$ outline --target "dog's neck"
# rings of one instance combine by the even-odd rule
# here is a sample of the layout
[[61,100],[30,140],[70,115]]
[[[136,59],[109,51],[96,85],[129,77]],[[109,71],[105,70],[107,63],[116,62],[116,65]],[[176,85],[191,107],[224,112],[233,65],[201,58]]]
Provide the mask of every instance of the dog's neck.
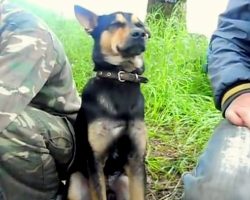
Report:
[[139,74],[141,75],[144,71],[144,65],[143,61],[140,62],[143,62],[138,65],[138,64],[134,62],[129,61],[131,60],[125,61],[123,62],[116,65],[117,64],[112,64],[103,60],[104,59],[97,60],[99,59],[93,59],[94,63],[94,71],[104,71],[117,72],[122,71],[126,72]]
[[113,65],[109,63],[95,63],[94,71],[104,71],[117,72],[122,71],[130,73],[135,73],[142,74],[139,71],[135,70],[126,70],[129,68],[122,66],[124,65]]

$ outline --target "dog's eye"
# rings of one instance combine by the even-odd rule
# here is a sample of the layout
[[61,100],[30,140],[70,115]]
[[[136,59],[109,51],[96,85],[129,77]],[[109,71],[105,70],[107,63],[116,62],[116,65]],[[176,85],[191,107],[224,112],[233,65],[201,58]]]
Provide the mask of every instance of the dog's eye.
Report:
[[139,23],[135,23],[135,26],[139,28],[145,27],[144,26],[142,23],[138,22]]
[[119,27],[124,27],[125,25],[125,23],[117,21],[112,23],[109,25],[112,27],[118,28]]

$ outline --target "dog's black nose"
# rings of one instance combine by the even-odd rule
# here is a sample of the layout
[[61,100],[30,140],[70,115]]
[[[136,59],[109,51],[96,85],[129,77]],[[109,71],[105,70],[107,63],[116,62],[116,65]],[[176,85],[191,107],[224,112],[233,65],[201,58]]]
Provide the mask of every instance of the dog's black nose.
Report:
[[131,37],[135,39],[144,38],[146,35],[145,31],[141,29],[137,28],[136,28],[132,30],[130,34],[131,34]]

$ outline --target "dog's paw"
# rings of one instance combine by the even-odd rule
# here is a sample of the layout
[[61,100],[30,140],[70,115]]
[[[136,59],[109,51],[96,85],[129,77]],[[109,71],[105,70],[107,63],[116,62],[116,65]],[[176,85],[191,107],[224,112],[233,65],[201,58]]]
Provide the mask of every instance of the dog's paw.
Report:
[[116,197],[115,192],[111,191],[113,190],[108,190],[107,193],[107,200],[117,200]]

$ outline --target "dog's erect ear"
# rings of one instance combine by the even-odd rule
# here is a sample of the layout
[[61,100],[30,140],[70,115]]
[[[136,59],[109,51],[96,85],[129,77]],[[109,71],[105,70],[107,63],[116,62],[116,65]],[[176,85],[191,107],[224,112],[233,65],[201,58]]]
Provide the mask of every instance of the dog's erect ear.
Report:
[[75,5],[74,8],[75,15],[80,24],[81,24],[88,33],[92,32],[95,27],[97,26],[97,22],[98,16],[94,13],[89,10],[77,5]]

